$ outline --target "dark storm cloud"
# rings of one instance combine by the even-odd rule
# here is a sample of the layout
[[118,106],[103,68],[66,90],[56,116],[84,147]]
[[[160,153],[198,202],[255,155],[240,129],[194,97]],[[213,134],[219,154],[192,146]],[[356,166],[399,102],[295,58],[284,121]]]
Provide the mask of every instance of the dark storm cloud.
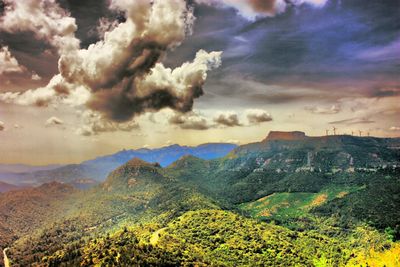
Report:
[[[371,62],[366,58],[361,58],[357,56],[367,50],[393,42],[396,34],[399,35],[399,30],[392,28],[390,24],[399,24],[392,10],[393,6],[376,3],[363,3],[363,11],[356,5],[348,6],[349,0],[340,5],[335,1],[330,1],[328,5],[322,9],[314,10],[310,7],[303,7],[298,12],[291,11],[272,19],[266,18],[243,31],[242,35],[252,41],[249,50],[254,52],[245,59],[248,64],[253,66],[252,70],[267,81],[280,83],[290,79],[293,85],[311,81],[317,82],[324,81],[329,82],[337,80],[347,80],[354,84],[359,80],[365,79],[372,80],[380,74],[388,75],[392,79],[396,78],[390,74],[390,69],[396,68],[397,62],[389,58],[382,62]],[[237,71],[245,71],[238,64]],[[372,23],[364,23],[372,20]],[[392,13],[392,17],[387,15]]]
[[334,102],[343,97],[358,97],[359,93],[350,91],[342,92],[338,90],[333,91],[325,90],[324,85],[320,85],[319,89],[313,86],[299,87],[292,87],[288,88],[284,86],[269,85],[267,82],[257,80],[253,77],[241,77],[241,75],[232,76],[231,74],[226,76],[215,81],[210,79],[207,88],[206,97],[201,100],[204,102],[210,103],[212,101],[218,104],[229,98],[231,100],[237,98],[237,102],[243,107],[250,107],[259,106],[265,104],[271,104],[275,105],[284,104],[290,104],[298,102],[306,103],[305,105],[316,102],[325,104],[325,102],[330,103]]
[[[208,89],[213,96],[224,95],[227,90],[232,97],[241,99],[247,95],[253,95],[252,99],[257,102],[261,102],[260,97],[267,103],[280,103],[311,100],[313,96],[307,95],[303,96],[285,92],[284,88],[280,92],[273,95],[261,92],[245,93],[240,84],[227,83],[225,76],[238,74],[268,85],[281,85],[285,87],[299,87],[312,88],[329,98],[333,94],[335,99],[342,97],[358,96],[375,97],[369,92],[376,86],[386,87],[391,84],[400,82],[399,71],[400,23],[398,19],[399,1],[395,0],[378,1],[352,0],[343,1],[329,0],[324,7],[316,8],[310,5],[288,6],[284,12],[273,17],[260,18],[253,22],[246,21],[239,16],[233,16],[230,9],[220,9],[202,6],[198,11],[194,34],[185,41],[182,49],[173,54],[183,59],[191,49],[190,47],[201,43],[203,47],[217,47],[224,51],[222,68],[211,74]],[[249,92],[254,88],[247,88]],[[232,26],[226,25],[227,21]]]
[[[193,34],[187,37],[177,49],[168,53],[163,61],[166,65],[174,67],[179,66],[183,62],[191,60],[193,54],[200,49],[205,49],[211,51],[215,50],[218,51],[225,51],[229,45],[233,36],[245,25],[251,24],[243,18],[237,16],[236,12],[231,9],[218,9],[214,7],[205,5],[195,5],[194,14],[196,20],[193,26]],[[211,75],[216,72],[215,70]]]

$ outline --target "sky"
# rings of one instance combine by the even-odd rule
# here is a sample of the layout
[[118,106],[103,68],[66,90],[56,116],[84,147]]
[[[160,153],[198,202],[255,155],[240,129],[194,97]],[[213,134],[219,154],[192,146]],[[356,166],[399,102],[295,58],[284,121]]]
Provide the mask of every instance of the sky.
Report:
[[210,142],[229,142],[241,144],[262,140],[270,130],[290,131],[299,130],[311,136],[325,135],[327,129],[332,135],[334,126],[338,134],[366,135],[385,137],[400,137],[400,0],[173,0],[169,1],[151,0],[0,0],[0,163],[21,163],[37,165],[56,163],[75,163],[123,149],[146,147],[153,148],[172,144],[195,145]]

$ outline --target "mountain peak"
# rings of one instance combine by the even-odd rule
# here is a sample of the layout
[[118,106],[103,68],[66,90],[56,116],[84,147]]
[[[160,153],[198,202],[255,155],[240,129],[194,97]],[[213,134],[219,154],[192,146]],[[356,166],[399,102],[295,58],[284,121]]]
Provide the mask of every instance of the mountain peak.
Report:
[[289,141],[294,140],[302,140],[307,138],[306,134],[304,132],[298,131],[270,131],[268,135],[264,141],[281,140],[285,140]]
[[133,168],[148,167],[152,168],[156,167],[156,168],[160,167],[160,164],[158,163],[150,163],[143,160],[137,157],[135,157],[127,162],[123,165],[121,167],[129,168]]
[[159,168],[161,168],[160,163],[151,163],[147,162],[135,157],[113,171],[107,178],[103,185],[103,188],[110,191],[116,188],[131,188],[136,186],[142,181],[158,180],[163,177],[159,173]]

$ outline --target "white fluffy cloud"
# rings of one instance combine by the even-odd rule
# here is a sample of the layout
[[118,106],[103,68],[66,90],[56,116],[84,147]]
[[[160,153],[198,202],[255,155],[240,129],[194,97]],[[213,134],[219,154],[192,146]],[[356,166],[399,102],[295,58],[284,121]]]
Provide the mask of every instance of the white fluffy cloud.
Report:
[[245,111],[249,124],[257,124],[265,122],[272,121],[273,119],[271,115],[266,111],[261,109],[249,109]]
[[78,29],[74,18],[70,17],[69,13],[60,7],[55,0],[26,0],[22,1],[8,0],[4,0],[5,4],[4,14],[0,21],[0,29],[12,33],[26,31],[34,32],[36,38],[47,41],[50,44],[58,49],[59,54],[65,54],[69,52],[77,50],[79,47],[79,41],[75,36],[75,31]]
[[7,103],[12,103],[20,105],[24,105],[47,106],[58,101],[62,103],[67,104],[71,106],[78,106],[82,105],[87,102],[90,96],[90,92],[86,88],[82,86],[75,86],[72,84],[66,83],[64,79],[61,75],[55,75],[45,87],[41,87],[36,89],[31,89],[24,92],[8,92],[0,94],[0,101]]
[[391,131],[400,131],[400,127],[398,126],[393,126],[388,129]]
[[13,56],[9,50],[8,46],[2,46],[4,47],[0,47],[0,75],[4,74],[2,73],[22,72],[24,71],[24,67],[20,66],[16,58]]

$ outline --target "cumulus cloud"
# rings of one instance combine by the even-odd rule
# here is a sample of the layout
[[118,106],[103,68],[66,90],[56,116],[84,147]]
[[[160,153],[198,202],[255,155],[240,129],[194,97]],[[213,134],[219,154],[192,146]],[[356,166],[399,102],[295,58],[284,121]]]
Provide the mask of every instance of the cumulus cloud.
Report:
[[35,89],[31,89],[24,92],[8,92],[0,94],[0,101],[7,103],[11,103],[21,105],[33,105],[41,107],[43,106],[47,106],[52,103],[56,103],[57,101],[73,106],[77,106],[82,105],[87,102],[90,96],[90,92],[85,87],[81,86],[75,86],[72,84],[66,83],[63,77],[59,74],[54,76],[46,86]]
[[309,111],[314,114],[336,114],[340,112],[341,111],[341,107],[338,105],[333,105],[329,107],[312,106],[308,106],[304,108],[308,111]]
[[127,132],[131,131],[135,129],[140,129],[139,124],[134,121],[131,121],[122,123],[118,123],[114,122],[104,119],[102,115],[96,112],[91,111],[87,109],[79,114],[83,121],[83,125],[76,130],[76,134],[84,136],[88,136],[97,135],[104,132],[108,132],[123,131]]
[[53,46],[58,49],[59,54],[64,54],[79,49],[79,41],[75,36],[75,31],[78,29],[74,18],[70,17],[70,14],[59,6],[55,0],[26,0],[22,1],[8,0],[3,0],[5,4],[3,15],[0,20],[0,29],[12,33],[29,31],[34,33],[37,39],[44,40]]
[[206,118],[201,115],[194,112],[190,112],[185,114],[175,113],[169,118],[168,122],[173,125],[176,125],[182,129],[199,130],[206,130],[212,127],[212,125],[208,122]]
[[[103,39],[85,49],[79,49],[75,46],[69,45],[67,49],[60,49],[61,54],[58,65],[60,74],[54,76],[47,86],[22,93],[6,93],[0,94],[0,101],[17,104],[45,106],[58,101],[74,105],[84,104],[93,111],[99,112],[103,115],[103,119],[119,122],[129,121],[136,115],[149,111],[156,111],[168,107],[181,112],[189,112],[192,108],[194,100],[203,94],[203,86],[206,80],[208,71],[220,66],[221,62],[221,52],[207,52],[202,50],[198,51],[193,61],[184,63],[179,67],[172,69],[165,67],[160,61],[166,52],[179,46],[191,29],[194,20],[193,11],[184,0],[158,1],[143,0],[139,1],[112,0],[109,7],[124,13],[127,20],[120,23],[105,33]],[[28,5],[16,3],[6,8],[6,18],[2,23],[2,27],[11,30],[16,30],[14,21],[21,21],[23,30],[38,31],[27,26],[21,15],[31,11],[39,13],[37,20],[34,24],[40,29],[44,20],[50,24],[43,28],[44,33],[40,36],[48,38],[51,43],[56,36],[72,38],[76,28],[75,22],[66,14],[65,20],[58,15],[64,13],[54,1],[47,1],[41,2],[30,0]],[[52,39],[47,33],[50,28],[58,24],[62,26],[69,25],[68,29],[60,32],[55,30]]]
[[204,93],[202,88],[207,77],[207,71],[219,66],[221,62],[221,52],[214,52],[208,53],[202,50],[197,53],[193,62],[186,62],[182,66],[175,69],[165,68],[162,63],[157,63],[145,77],[134,77],[122,80],[122,87],[115,87],[109,90],[104,90],[94,93],[87,105],[92,109],[102,112],[108,119],[118,121],[126,121],[133,117],[146,111],[156,111],[168,107],[181,112],[187,112],[191,110],[193,106],[194,99],[200,97]]
[[9,50],[8,46],[2,46],[4,47],[0,47],[0,75],[7,73],[23,72],[24,71],[24,67],[20,66],[17,60],[11,53]]
[[400,131],[400,127],[398,126],[393,126],[388,129],[391,131]]
[[218,125],[226,126],[227,127],[242,126],[242,125],[239,120],[238,114],[234,112],[229,111],[229,112],[222,113],[216,114],[218,115],[214,118],[214,122]]
[[5,129],[5,125],[4,122],[0,121],[0,131],[3,131]]
[[60,119],[54,116],[46,120],[45,125],[47,126],[56,125],[60,125],[64,124],[63,120]]
[[308,4],[317,7],[323,7],[328,0],[196,0],[197,3],[204,4],[212,5],[222,7],[231,7],[236,9],[240,15],[248,19],[253,20],[257,17],[274,16],[275,14],[284,12],[288,6],[299,6],[303,4]]
[[257,124],[265,122],[272,121],[273,119],[271,115],[266,111],[261,109],[249,109],[245,111],[249,124]]
[[267,112],[263,110],[259,109],[249,109],[244,112],[247,116],[248,124],[242,124],[239,114],[233,111],[217,111],[214,117],[210,118],[204,117],[201,113],[194,111],[186,113],[172,112],[171,114],[167,115],[169,124],[178,126],[179,128],[184,129],[205,130],[213,128],[224,128],[228,127],[249,126],[265,122],[272,121],[271,115]]

